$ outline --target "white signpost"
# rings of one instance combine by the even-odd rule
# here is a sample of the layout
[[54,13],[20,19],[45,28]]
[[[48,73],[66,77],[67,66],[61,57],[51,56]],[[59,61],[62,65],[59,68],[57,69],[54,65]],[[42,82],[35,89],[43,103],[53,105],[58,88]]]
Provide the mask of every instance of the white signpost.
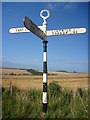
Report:
[[64,35],[77,34],[81,34],[82,32],[82,34],[86,32],[86,28],[72,28],[70,29],[65,29],[55,30],[51,30],[47,31],[47,36],[53,36],[60,35]]
[[[26,33],[24,32],[28,33],[26,32],[32,32],[25,27],[21,27],[19,28],[12,28],[8,31],[12,34],[17,33]],[[43,26],[38,26],[42,31],[43,31]]]
[[[72,28],[70,29],[66,29],[52,30],[48,30],[46,31],[46,35],[47,37],[52,36],[63,35],[67,34],[65,35],[76,34],[82,34],[86,32],[86,28]],[[17,33],[30,32],[32,32],[25,27],[22,27],[20,28],[12,28],[8,31],[12,34],[15,33]],[[38,26],[38,28],[40,28],[43,32],[43,26]]]
[[[81,34],[86,33],[86,28],[75,28],[65,29],[51,30],[47,30],[47,23],[46,21],[49,16],[50,16],[50,12],[47,10],[42,10],[40,13],[40,15],[43,19],[44,21],[42,26],[38,26],[34,23],[27,17],[24,18],[24,26],[26,27],[16,28],[12,28],[8,31],[13,34],[13,33],[17,33],[30,32],[30,31],[43,40],[43,112],[46,112],[47,110],[47,46],[48,40],[47,42],[47,37],[52,36],[62,35],[66,35]],[[43,12],[46,12],[47,14],[47,16],[43,16]]]

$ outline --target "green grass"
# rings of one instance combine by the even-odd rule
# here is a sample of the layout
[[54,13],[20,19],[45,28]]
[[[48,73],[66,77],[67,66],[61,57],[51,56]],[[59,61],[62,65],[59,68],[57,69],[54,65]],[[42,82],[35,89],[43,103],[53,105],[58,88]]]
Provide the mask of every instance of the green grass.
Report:
[[88,116],[88,92],[85,90],[80,88],[76,90],[76,95],[74,98],[73,93],[74,92],[64,89],[63,91],[62,89],[57,83],[53,82],[49,84],[48,89],[48,108],[46,113],[44,114],[43,115],[42,108],[42,91],[40,90],[34,90],[36,89],[30,90],[19,90],[16,88],[13,89],[13,94],[11,95],[9,90],[7,90],[3,89],[2,102],[2,114],[3,118],[36,118],[34,119],[41,118],[55,118],[53,119],[61,118],[87,118]]

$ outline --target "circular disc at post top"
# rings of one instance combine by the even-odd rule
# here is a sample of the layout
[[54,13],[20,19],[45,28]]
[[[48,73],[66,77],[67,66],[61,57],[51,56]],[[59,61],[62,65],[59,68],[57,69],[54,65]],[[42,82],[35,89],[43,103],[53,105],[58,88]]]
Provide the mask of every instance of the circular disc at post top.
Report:
[[[40,12],[40,16],[44,19],[46,19],[50,16],[50,12],[47,10],[43,10]],[[44,11],[45,12],[47,13],[47,16],[43,16]]]

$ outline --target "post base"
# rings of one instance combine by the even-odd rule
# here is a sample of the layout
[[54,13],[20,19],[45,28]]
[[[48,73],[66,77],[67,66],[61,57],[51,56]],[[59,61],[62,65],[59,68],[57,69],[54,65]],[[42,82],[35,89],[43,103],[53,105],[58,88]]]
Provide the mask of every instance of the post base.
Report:
[[46,114],[47,108],[47,103],[43,103],[43,112],[45,112]]

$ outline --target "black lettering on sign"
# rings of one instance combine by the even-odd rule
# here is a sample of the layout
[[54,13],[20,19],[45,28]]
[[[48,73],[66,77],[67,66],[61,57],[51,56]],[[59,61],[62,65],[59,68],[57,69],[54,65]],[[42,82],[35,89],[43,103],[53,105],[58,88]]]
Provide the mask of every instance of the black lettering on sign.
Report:
[[66,31],[66,35],[68,32],[68,28]]
[[73,33],[75,34],[76,33],[74,28]]
[[64,33],[65,35],[67,31],[67,30],[65,28]]
[[52,35],[54,35],[54,32],[52,30]]
[[57,31],[55,31],[55,35],[57,35]]
[[63,30],[61,30],[61,34],[63,34]]
[[57,30],[57,34],[59,35],[59,30]]

